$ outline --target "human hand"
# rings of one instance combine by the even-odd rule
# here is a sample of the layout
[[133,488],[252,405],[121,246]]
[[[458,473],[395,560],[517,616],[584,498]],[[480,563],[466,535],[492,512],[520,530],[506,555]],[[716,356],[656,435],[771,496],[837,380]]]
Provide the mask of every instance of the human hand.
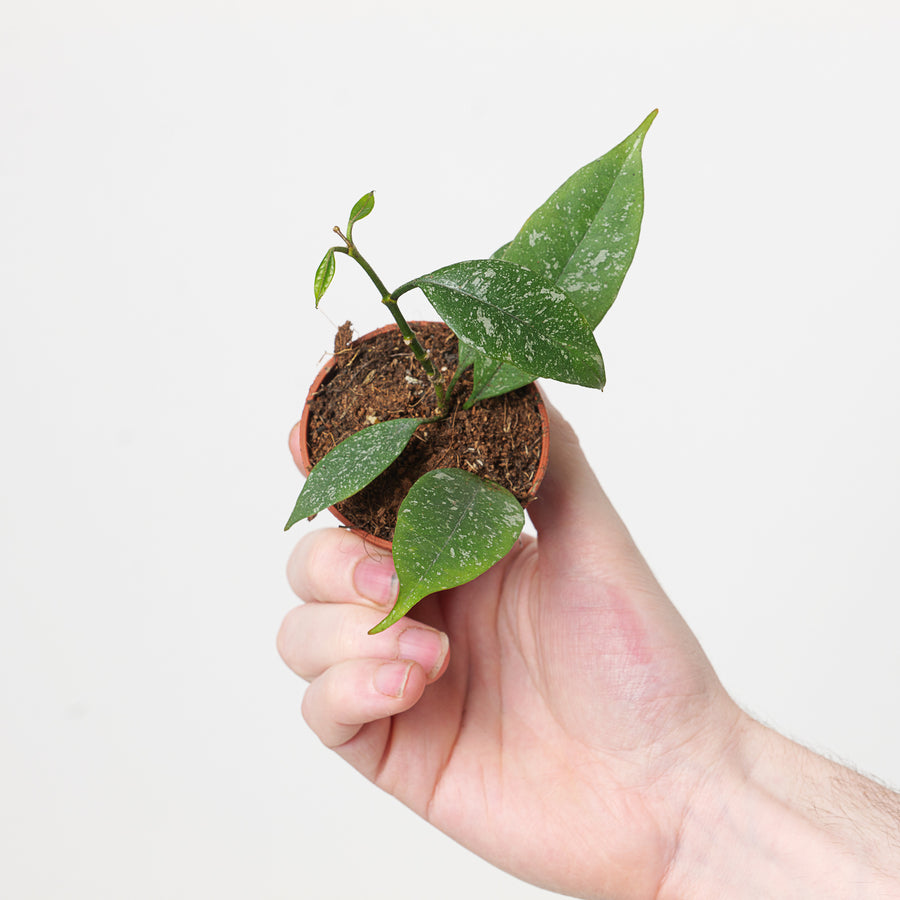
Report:
[[[313,532],[301,539],[289,562],[289,582],[304,603],[287,615],[279,634],[279,651],[292,670],[309,681],[302,713],[319,737],[365,775],[456,840],[505,870],[542,887],[584,897],[657,897],[676,858],[682,824],[745,717],[725,693],[695,639],[657,583],[593,475],[569,426],[551,409],[551,460],[539,497],[528,509],[539,537],[523,539],[503,561],[471,583],[426,599],[408,616],[380,635],[366,634],[393,604],[397,584],[390,558],[338,528]],[[294,458],[299,459],[296,427],[290,436]]]

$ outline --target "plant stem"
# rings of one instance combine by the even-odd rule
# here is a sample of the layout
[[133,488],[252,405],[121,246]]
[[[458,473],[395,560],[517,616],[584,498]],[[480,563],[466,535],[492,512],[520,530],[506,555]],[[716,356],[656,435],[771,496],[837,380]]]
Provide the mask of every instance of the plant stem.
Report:
[[415,357],[424,369],[433,386],[441,415],[446,413],[449,398],[442,377],[436,368],[428,352],[422,345],[402,313],[395,299],[387,289],[384,283],[368,262],[359,252],[355,244],[342,233],[337,225],[333,229],[347,245],[345,252],[359,264],[369,277],[381,295],[382,303],[387,306],[399,328],[404,344],[409,347]]
[[433,386],[441,413],[446,413],[448,398],[442,377],[434,365],[429,353],[421,344],[413,331],[402,314],[398,305],[389,295],[382,298],[382,302],[387,306],[399,328],[404,342],[411,350],[416,358],[424,368]]

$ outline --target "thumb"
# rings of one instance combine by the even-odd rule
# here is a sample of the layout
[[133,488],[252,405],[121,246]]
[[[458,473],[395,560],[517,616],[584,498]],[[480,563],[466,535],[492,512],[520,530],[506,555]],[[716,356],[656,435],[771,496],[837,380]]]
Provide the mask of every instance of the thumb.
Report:
[[575,431],[559,411],[545,400],[550,420],[550,455],[548,469],[537,498],[528,507],[529,515],[538,533],[538,543],[542,565],[549,565],[556,572],[570,576],[580,571],[590,572],[594,575],[614,575],[624,560],[637,561],[640,556],[624,524],[607,497],[583,453]]

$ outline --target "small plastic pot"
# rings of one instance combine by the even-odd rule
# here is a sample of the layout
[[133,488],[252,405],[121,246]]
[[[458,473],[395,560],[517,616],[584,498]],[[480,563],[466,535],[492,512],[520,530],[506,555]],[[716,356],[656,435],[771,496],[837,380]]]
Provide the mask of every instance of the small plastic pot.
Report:
[[[308,447],[308,428],[311,402],[335,366],[336,359],[333,355],[323,366],[311,386],[304,405],[299,427],[301,472],[306,477],[312,468]],[[526,506],[535,498],[546,471],[549,458],[549,418],[541,393],[535,382],[526,387],[535,394],[541,419],[542,433],[541,449],[538,464],[532,484],[525,501]],[[336,507],[332,506],[329,510],[339,522],[374,546],[390,551],[392,547],[391,542],[373,535],[358,527],[344,516]],[[395,324],[383,326],[356,339],[349,345],[352,349],[384,333],[399,330]],[[429,323],[413,321],[409,324],[414,328]]]

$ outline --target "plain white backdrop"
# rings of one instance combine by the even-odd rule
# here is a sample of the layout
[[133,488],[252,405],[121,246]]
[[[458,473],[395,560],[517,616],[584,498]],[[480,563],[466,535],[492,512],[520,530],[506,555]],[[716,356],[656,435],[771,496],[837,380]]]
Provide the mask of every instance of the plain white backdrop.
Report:
[[[621,140],[655,107],[661,108],[645,144],[646,211],[641,245],[617,303],[597,333],[609,374],[605,394],[551,385],[546,390],[578,428],[591,461],[650,562],[738,702],[801,742],[900,785],[900,593],[897,582],[900,493],[900,334],[897,7],[886,0],[645,3],[424,2],[92,2],[0,5],[0,464],[0,895],[12,898],[440,898],[549,896],[495,870],[437,833],[323,749],[299,717],[303,685],[278,660],[273,639],[292,603],[283,564],[301,529],[280,532],[301,483],[287,453],[286,436],[338,322],[350,317],[361,333],[386,321],[375,294],[358,273],[343,265],[318,314],[312,307],[311,275],[352,202],[375,187],[376,211],[356,232],[387,281],[397,283],[456,260],[489,255],[565,177]],[[410,315],[428,315],[424,302],[410,298]]]

